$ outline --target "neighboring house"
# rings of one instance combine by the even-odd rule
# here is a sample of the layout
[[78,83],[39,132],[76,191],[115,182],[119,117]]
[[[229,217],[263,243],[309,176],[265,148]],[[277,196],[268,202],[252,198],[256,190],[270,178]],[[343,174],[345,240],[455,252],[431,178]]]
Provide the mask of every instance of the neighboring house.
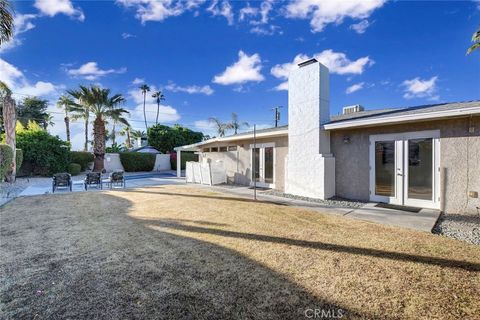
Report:
[[252,183],[252,167],[255,159],[255,175],[260,186],[275,188],[291,194],[322,199],[338,196],[344,198],[438,209],[453,213],[477,213],[480,209],[478,194],[480,190],[480,101],[449,103],[403,108],[365,111],[359,106],[344,108],[344,114],[330,117],[328,69],[313,59],[299,65],[291,74],[289,80],[289,125],[272,129],[258,130],[256,136],[256,149],[253,149],[253,132],[213,139],[192,145],[176,148],[180,158],[181,151],[198,151],[201,161],[221,161],[226,170],[229,183],[247,185]]

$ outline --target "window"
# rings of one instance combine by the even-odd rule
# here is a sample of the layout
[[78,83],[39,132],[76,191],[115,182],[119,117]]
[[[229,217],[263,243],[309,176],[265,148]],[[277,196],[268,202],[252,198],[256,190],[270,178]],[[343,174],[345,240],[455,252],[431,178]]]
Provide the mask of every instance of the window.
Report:
[[211,150],[211,152],[218,152],[218,147],[212,147]]
[[237,146],[228,146],[228,151],[237,151]]
[[203,148],[203,150],[201,151],[206,152],[210,152],[210,148]]
[[227,151],[227,147],[225,145],[224,147],[220,147],[219,150],[221,152],[226,152]]

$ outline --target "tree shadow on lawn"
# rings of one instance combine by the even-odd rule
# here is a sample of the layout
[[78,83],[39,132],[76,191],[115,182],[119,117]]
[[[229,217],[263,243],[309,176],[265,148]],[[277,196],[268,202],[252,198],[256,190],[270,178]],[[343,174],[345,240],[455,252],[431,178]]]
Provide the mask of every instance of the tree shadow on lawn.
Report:
[[[149,227],[150,222],[127,215],[134,204],[118,195],[96,194],[46,195],[38,199],[40,204],[54,203],[49,208],[37,207],[35,197],[18,199],[0,211],[2,221],[0,267],[2,277],[8,276],[0,282],[0,304],[4,319],[34,318],[39,319],[66,318],[101,319],[304,319],[306,310],[321,309],[333,316],[343,313],[348,318],[373,318],[371,314],[352,311],[346,306],[337,305],[324,297],[316,297],[282,275],[234,251],[211,243],[156,230]],[[172,228],[183,228],[176,221],[158,221]],[[34,214],[25,219],[25,206]],[[20,233],[4,236],[13,229],[21,229]]]

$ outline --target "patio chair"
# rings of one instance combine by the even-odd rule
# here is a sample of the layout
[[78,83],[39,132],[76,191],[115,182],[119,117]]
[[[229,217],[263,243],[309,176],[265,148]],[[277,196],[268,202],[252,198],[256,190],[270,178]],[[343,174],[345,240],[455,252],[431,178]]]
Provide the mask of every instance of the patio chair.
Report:
[[98,188],[103,189],[102,184],[102,177],[101,172],[89,172],[91,173],[87,173],[85,178],[84,181],[84,189],[87,190],[89,186],[95,186],[98,190]]
[[113,186],[114,185],[120,186],[124,188],[125,188],[125,183],[124,172],[122,171],[115,171],[111,173],[109,177],[109,184],[111,189]]
[[58,188],[69,188],[70,191],[72,191],[72,182],[71,175],[68,173],[56,173],[52,178],[52,193],[54,193],[57,189]]

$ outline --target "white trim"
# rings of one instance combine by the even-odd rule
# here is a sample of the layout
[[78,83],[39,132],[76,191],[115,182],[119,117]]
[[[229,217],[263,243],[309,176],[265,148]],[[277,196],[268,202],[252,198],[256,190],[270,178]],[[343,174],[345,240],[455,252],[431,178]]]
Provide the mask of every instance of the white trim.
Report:
[[356,119],[327,124],[323,125],[325,130],[329,130],[346,128],[357,127],[372,126],[380,124],[384,124],[416,121],[421,120],[436,119],[448,117],[463,116],[474,114],[480,114],[480,107],[472,107],[468,108],[464,108],[451,110],[446,110],[430,112],[412,114],[400,115],[394,115],[386,117],[377,117],[373,116],[366,119]]

